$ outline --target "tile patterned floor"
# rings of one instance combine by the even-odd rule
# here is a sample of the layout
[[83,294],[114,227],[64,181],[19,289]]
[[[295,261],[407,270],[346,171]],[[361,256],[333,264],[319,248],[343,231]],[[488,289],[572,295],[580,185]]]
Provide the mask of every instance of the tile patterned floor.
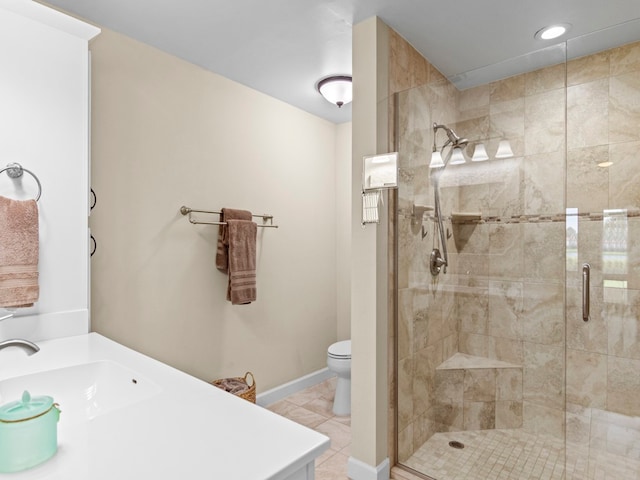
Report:
[[331,379],[292,395],[267,407],[272,411],[324,434],[331,438],[331,448],[316,460],[315,480],[347,480],[347,460],[350,455],[351,435],[350,417],[334,416],[332,409],[336,378]]
[[[404,464],[440,480],[640,480],[640,460],[627,458],[610,453],[569,446],[565,473],[564,443],[560,440],[549,436],[533,435],[517,429],[509,430],[492,430],[449,433],[438,433],[431,438]],[[350,417],[341,417],[333,415],[332,408],[335,385],[335,377],[324,382],[292,395],[267,407],[272,411],[324,434],[331,438],[331,448],[316,460],[316,480],[347,480],[347,462],[350,454],[351,436]],[[464,449],[454,449],[448,445],[452,439],[466,444]]]
[[[435,434],[404,463],[418,471],[424,472],[439,480],[636,480],[640,480],[640,461],[604,452],[597,453],[569,445],[565,472],[564,441],[551,436],[533,435],[517,429],[511,430],[490,430]],[[465,444],[465,449],[456,449],[449,446],[451,440],[459,441]]]
[[[404,463],[418,471],[427,473],[435,478],[445,480],[505,479],[522,480],[528,479],[561,480],[564,468],[564,459],[557,456],[564,450],[556,450],[539,437],[533,435],[518,437],[509,430],[486,430],[435,434]],[[465,445],[465,449],[455,449],[448,445],[453,440],[461,442]]]

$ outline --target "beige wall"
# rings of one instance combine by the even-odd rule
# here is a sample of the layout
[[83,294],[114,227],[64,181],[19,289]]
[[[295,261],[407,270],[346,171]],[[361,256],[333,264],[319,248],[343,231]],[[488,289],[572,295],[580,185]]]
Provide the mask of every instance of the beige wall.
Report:
[[[386,300],[388,293],[386,278],[387,273],[386,240],[388,225],[383,217],[379,226],[369,225],[363,228],[361,224],[361,200],[362,156],[389,151],[386,140],[388,105],[387,68],[388,46],[388,27],[375,17],[353,26],[353,66],[354,88],[353,119],[352,213],[351,300],[352,366],[352,458],[374,469],[387,458],[387,410],[388,406],[387,361],[387,323]],[[349,465],[352,474],[353,462]]]
[[[360,224],[361,208],[361,159],[363,155],[392,151],[396,148],[395,131],[403,125],[395,126],[393,112],[396,93],[427,83],[431,79],[438,84],[444,79],[413,47],[379,19],[373,18],[354,26],[354,99],[353,122],[353,212],[352,329],[353,333],[352,384],[352,432],[353,436],[352,457],[373,467],[380,467],[386,458],[395,463],[394,440],[387,433],[390,427],[393,436],[395,402],[393,368],[395,333],[393,324],[396,298],[392,288],[396,281],[394,241],[395,237],[394,217],[387,218],[387,208],[381,208],[381,225],[363,228]],[[395,211],[397,200],[395,192],[385,192],[384,203],[390,211]]]
[[[337,204],[346,195],[337,184],[336,158],[349,159],[349,125],[338,126],[107,29],[91,45],[93,62],[92,103],[92,185],[97,195],[97,205],[91,216],[91,227],[99,248],[92,260],[92,329],[205,380],[254,372],[260,392],[326,366],[326,349],[338,336],[349,336],[344,316],[337,327],[337,285],[344,284],[344,272],[336,270],[337,244],[344,259],[344,208]],[[240,208],[273,215],[279,229],[258,229],[258,301],[248,306],[232,306],[226,299],[226,276],[214,269],[217,226],[192,225],[178,211],[182,205],[200,209]]]
[[351,224],[352,214],[350,206],[351,202],[352,164],[351,160],[352,140],[352,122],[336,126],[336,206],[336,254],[337,268],[336,272],[337,302],[337,340],[345,340],[351,338],[351,268],[350,264],[351,252]]

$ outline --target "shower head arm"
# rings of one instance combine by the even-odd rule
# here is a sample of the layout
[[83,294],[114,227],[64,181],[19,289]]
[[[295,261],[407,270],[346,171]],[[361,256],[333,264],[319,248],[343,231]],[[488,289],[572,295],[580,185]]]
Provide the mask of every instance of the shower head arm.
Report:
[[[453,151],[457,148],[461,149],[468,144],[468,140],[466,138],[462,138],[457,135],[453,129],[442,124],[433,123],[433,146],[432,150],[434,153],[439,151],[441,157],[445,158],[444,151],[446,147],[450,147],[448,154],[440,167],[446,167]],[[441,129],[444,130],[447,136],[447,139],[443,145],[438,149],[437,144],[437,131]]]
[[434,137],[434,149],[436,145],[436,135],[438,130],[440,129],[444,130],[449,140],[444,144],[442,148],[443,148],[449,144],[453,144],[453,146],[457,146],[460,143],[464,141],[464,139],[462,139],[449,127],[445,125],[441,124],[433,123]]
[[[468,139],[459,137],[453,129],[443,124],[438,124],[434,122],[433,125],[433,145],[432,149],[433,153],[439,152],[441,159],[441,163],[436,166],[430,166],[434,169],[433,174],[437,172],[442,173],[449,163],[456,148],[461,149],[468,144]],[[444,130],[448,138],[438,150],[437,145],[437,134],[438,130]],[[446,155],[445,153],[445,148],[450,147]]]
[[449,138],[442,146],[440,149],[441,154],[444,153],[444,149],[448,146],[453,144],[453,143]]

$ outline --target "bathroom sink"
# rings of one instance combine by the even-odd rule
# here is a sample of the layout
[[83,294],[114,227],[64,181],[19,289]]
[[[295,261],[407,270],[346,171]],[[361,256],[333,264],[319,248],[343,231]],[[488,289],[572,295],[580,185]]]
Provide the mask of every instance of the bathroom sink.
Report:
[[126,367],[112,361],[98,361],[16,377],[0,381],[0,405],[12,401],[20,399],[24,390],[28,390],[32,396],[47,395],[53,397],[54,401],[59,404],[65,418],[71,421],[85,421],[152,397],[161,391],[159,386]]

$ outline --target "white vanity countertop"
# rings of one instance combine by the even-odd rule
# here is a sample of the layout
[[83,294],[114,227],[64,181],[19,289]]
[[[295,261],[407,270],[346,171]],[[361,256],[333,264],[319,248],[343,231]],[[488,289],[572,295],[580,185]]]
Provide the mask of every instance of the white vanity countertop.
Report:
[[[102,361],[113,362],[134,371],[140,386],[149,389],[147,397],[114,409],[104,408],[96,402],[89,401],[85,412],[65,411],[65,405],[60,401],[61,416],[58,425],[58,452],[52,459],[29,470],[12,474],[0,474],[0,478],[85,480],[114,479],[185,479],[256,480],[282,479],[310,463],[328,448],[330,442],[327,437],[244,400],[94,333],[40,342],[41,351],[28,357],[20,348],[8,348],[0,351],[0,385],[7,379],[49,370]],[[31,391],[32,395],[52,395],[57,402],[54,392]],[[0,398],[0,404],[16,399]],[[87,398],[93,397],[88,388]]]

